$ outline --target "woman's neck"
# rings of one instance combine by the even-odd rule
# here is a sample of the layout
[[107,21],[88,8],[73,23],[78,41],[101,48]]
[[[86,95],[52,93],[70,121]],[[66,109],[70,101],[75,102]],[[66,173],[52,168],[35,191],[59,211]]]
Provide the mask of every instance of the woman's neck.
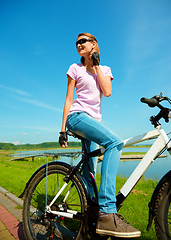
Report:
[[87,71],[91,73],[91,74],[95,74],[96,72],[93,66],[93,62],[92,59],[86,58],[84,58],[84,64],[83,64],[86,70]]
[[88,58],[84,58],[84,66],[93,67],[93,61],[92,60]]
[[96,72],[94,68],[92,67],[94,66],[89,65],[85,65],[84,63],[84,66],[86,70],[87,71],[91,73],[91,74],[95,74]]

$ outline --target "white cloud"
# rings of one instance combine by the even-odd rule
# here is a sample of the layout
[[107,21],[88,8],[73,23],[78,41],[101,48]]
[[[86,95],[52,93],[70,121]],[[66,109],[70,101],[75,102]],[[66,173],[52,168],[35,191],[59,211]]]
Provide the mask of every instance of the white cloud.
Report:
[[14,128],[25,129],[23,128],[28,129],[33,129],[45,131],[55,131],[56,129],[57,128],[47,127],[34,126],[36,127],[32,126],[27,126],[13,125],[0,125],[0,127],[5,128]]
[[8,91],[16,93],[20,95],[29,96],[30,96],[32,95],[22,90],[12,88],[4,86],[5,85],[0,85],[0,88],[3,89],[7,90]]
[[35,132],[35,135],[40,135],[40,132]]
[[34,105],[37,106],[44,108],[45,108],[56,111],[61,112],[63,111],[60,109],[58,109],[52,106],[38,100],[34,99],[27,99],[19,97],[17,97],[18,99],[24,102],[26,102]]
[[18,141],[13,142],[14,145],[19,145],[21,143]]
[[56,108],[41,101],[34,99],[28,99],[18,96],[21,95],[29,97],[32,96],[31,94],[21,90],[8,87],[4,86],[5,85],[0,85],[0,88],[3,89],[4,89],[11,92],[18,94],[16,97],[14,94],[14,97],[23,102],[26,102],[36,106],[52,110],[59,112],[61,112],[64,110]]
[[25,136],[29,134],[27,133],[20,133],[20,135],[24,135]]

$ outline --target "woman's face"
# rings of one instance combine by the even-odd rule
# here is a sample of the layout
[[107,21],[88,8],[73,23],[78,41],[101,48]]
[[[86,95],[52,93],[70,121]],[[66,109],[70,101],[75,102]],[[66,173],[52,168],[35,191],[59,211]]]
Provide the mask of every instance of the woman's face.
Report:
[[90,53],[94,48],[96,44],[97,43],[89,38],[89,37],[83,35],[79,37],[78,36],[76,44],[77,50],[79,55],[84,57],[88,57]]

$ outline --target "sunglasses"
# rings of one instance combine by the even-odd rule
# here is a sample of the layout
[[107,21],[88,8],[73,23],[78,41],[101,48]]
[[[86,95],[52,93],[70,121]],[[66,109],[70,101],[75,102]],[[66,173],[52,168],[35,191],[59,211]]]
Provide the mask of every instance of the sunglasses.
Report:
[[84,38],[79,40],[76,42],[76,48],[78,44],[84,44],[88,41],[92,41],[94,40]]

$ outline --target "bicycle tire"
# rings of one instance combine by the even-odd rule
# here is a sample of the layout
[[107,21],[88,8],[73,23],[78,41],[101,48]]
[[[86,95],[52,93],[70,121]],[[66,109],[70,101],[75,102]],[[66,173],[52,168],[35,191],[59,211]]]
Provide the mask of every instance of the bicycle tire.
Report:
[[[60,239],[66,240],[73,239],[79,240],[83,238],[84,230],[84,221],[82,220],[79,221],[72,218],[67,218],[54,215],[46,216],[45,211],[46,173],[46,168],[42,168],[44,169],[40,169],[33,179],[28,187],[24,201],[23,208],[23,226],[25,235],[28,240],[35,240],[39,239],[43,240],[50,239],[49,235],[53,234],[53,240]],[[83,187],[77,175],[73,175],[67,186],[64,190],[60,196],[52,206],[52,210],[57,210],[58,206],[62,204],[62,201],[66,195],[67,191],[72,184],[72,189],[66,201],[62,208],[66,211],[66,208],[72,210],[79,211],[83,216],[86,211],[87,201],[86,195]],[[48,202],[51,202],[63,184],[65,183],[64,178],[69,174],[71,167],[59,163],[55,163],[48,166],[47,189]]]
[[155,215],[154,219],[156,234],[158,239],[161,240],[167,240],[171,239],[171,177],[165,181],[161,187],[157,196],[154,211],[155,211]]

